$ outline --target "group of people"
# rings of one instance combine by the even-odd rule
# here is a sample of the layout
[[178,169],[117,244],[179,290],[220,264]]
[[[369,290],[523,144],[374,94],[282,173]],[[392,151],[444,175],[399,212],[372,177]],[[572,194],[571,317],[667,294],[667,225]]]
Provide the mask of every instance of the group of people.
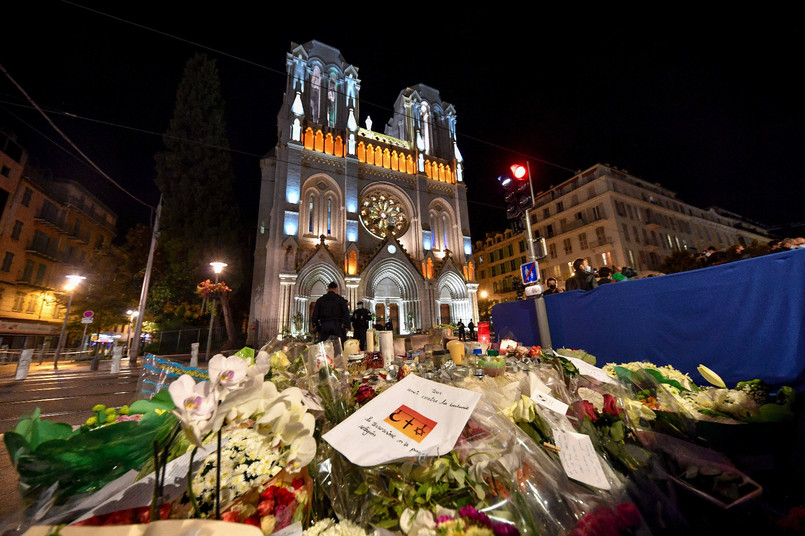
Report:
[[[591,267],[588,260],[580,258],[574,261],[573,265],[575,274],[565,281],[565,290],[592,290],[600,285],[627,280],[636,277],[637,273],[633,268],[629,267],[617,268],[603,267],[596,271]],[[557,279],[551,277],[546,280],[547,287],[542,294],[548,295],[557,294],[564,291],[558,287]]]
[[[317,336],[317,340],[323,341],[332,336],[338,336],[343,343],[346,339],[346,333],[351,329],[355,338],[359,341],[361,350],[366,350],[366,334],[372,319],[372,315],[369,310],[365,309],[361,300],[357,304],[357,308],[350,315],[348,301],[338,294],[338,284],[332,281],[328,286],[328,292],[316,301],[311,319],[312,326]],[[374,325],[374,329],[393,331],[393,325],[390,318],[385,324],[378,323]]]
[[757,246],[748,250],[741,244],[735,244],[730,246],[724,251],[719,251],[713,246],[708,247],[703,253],[699,255],[696,259],[703,267],[711,266],[744,259],[754,257],[796,249],[805,249],[805,237],[775,239],[770,241],[765,245]]

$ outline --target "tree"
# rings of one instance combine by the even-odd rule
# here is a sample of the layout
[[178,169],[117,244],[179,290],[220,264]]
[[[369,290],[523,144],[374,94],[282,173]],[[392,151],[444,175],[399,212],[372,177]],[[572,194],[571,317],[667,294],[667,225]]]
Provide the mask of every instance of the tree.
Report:
[[[227,279],[235,291],[241,284],[242,247],[238,243],[239,218],[234,192],[234,174],[224,120],[224,106],[216,63],[205,55],[197,55],[188,61],[178,88],[173,118],[163,138],[166,150],[156,155],[157,185],[163,195],[163,204],[159,248],[164,260],[163,272],[154,280],[153,293],[165,313],[181,311],[191,311],[199,303],[195,293],[197,281],[209,275],[209,262],[214,261],[228,262]],[[228,318],[228,325],[235,325]]]
[[687,251],[678,251],[665,258],[664,257],[659,270],[667,274],[676,273],[701,268],[703,265],[696,260],[696,258]]

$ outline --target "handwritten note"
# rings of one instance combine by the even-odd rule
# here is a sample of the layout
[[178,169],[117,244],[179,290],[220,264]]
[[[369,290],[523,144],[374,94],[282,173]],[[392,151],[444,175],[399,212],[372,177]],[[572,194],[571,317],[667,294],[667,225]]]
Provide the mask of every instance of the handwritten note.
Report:
[[411,457],[440,455],[451,451],[462,430],[473,411],[481,395],[471,391],[437,383],[414,375],[409,375],[362,407],[322,437],[352,462],[361,466],[371,466]]
[[586,362],[580,359],[568,356],[560,356],[569,360],[574,364],[581,374],[605,383],[617,384],[618,382],[601,369]]
[[563,402],[547,394],[537,391],[532,391],[531,398],[537,404],[551,410],[563,415],[567,412],[569,406]]
[[587,435],[553,429],[555,443],[561,449],[559,453],[560,461],[568,477],[581,482],[598,488],[607,490],[611,488],[591,441]]

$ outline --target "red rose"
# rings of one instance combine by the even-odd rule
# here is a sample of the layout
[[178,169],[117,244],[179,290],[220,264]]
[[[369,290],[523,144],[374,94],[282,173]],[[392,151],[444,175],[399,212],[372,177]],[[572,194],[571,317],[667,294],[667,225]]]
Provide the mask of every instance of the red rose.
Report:
[[623,410],[619,407],[617,403],[617,399],[613,396],[609,394],[604,394],[604,402],[603,411],[604,413],[613,417],[618,417],[622,414]]
[[273,500],[265,500],[260,502],[257,508],[257,511],[261,518],[271,514],[273,512],[275,504]]
[[599,418],[594,406],[589,402],[585,400],[573,402],[573,407],[576,414],[579,419],[584,419],[584,417],[588,417],[591,421],[595,422]]
[[228,511],[221,514],[221,520],[229,522],[235,522],[235,523],[239,522],[239,516],[238,512],[232,511]]
[[618,515],[628,527],[633,529],[639,527],[642,521],[642,515],[636,506],[631,503],[619,503],[616,508]]
[[252,515],[245,520],[244,523],[248,525],[252,525],[257,527],[261,527],[260,518],[256,515]]

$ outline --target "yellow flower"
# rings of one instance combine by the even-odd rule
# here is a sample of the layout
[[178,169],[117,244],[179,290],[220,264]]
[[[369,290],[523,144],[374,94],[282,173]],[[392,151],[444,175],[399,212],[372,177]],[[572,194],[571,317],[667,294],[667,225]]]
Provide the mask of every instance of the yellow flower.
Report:
[[106,406],[102,404],[94,405],[91,411],[95,412],[104,411],[106,408]]
[[88,418],[86,422],[84,423],[88,426],[96,426],[98,422],[98,420],[96,416],[94,416],[89,418]]

